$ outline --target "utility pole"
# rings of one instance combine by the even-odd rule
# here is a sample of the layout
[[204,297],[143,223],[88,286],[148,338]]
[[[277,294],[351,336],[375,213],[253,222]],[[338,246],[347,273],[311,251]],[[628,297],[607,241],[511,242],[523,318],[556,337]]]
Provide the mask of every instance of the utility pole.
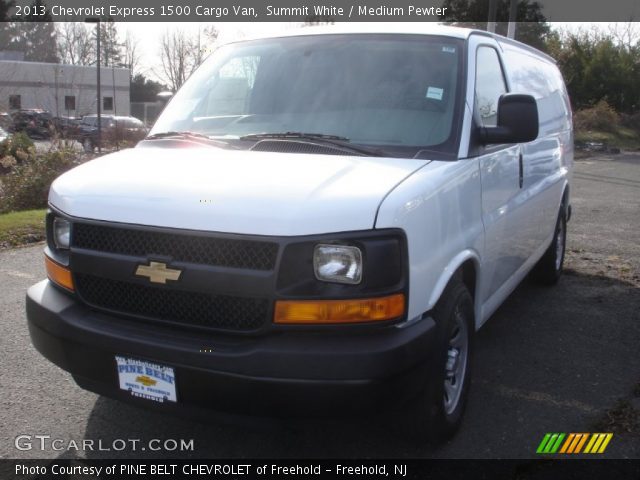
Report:
[[85,18],[85,23],[96,23],[97,27],[97,59],[96,63],[97,73],[97,131],[98,151],[101,155],[102,131],[101,130],[101,82],[100,78],[101,64],[101,47],[100,43],[101,39],[100,24],[100,19],[96,17]]
[[497,0],[489,0],[489,7],[487,27],[487,32],[495,33],[496,27],[497,4]]
[[55,63],[54,67],[55,91],[55,100],[56,104],[55,107],[56,113],[56,117],[60,118],[59,111],[59,88],[58,69],[59,65]]
[[509,19],[507,37],[514,39],[515,37],[516,28],[517,10],[517,4],[518,0],[511,0],[510,3]]
[[112,76],[113,96],[113,112],[114,116],[117,116],[116,90],[115,73],[115,67],[112,62]]

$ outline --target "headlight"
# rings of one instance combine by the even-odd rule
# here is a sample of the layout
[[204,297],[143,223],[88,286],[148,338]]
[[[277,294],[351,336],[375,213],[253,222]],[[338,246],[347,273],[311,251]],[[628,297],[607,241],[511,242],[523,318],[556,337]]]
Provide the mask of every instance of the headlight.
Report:
[[317,279],[322,281],[349,284],[359,284],[362,279],[362,255],[360,249],[356,247],[339,245],[320,244],[315,247],[313,260],[315,275]]
[[55,246],[60,249],[68,249],[70,244],[70,230],[71,226],[70,222],[64,219],[60,218],[55,218],[53,222],[53,238]]

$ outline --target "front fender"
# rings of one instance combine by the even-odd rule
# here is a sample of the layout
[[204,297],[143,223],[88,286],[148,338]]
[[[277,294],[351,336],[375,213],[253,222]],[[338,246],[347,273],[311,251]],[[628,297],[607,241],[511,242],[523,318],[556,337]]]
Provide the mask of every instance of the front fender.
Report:
[[409,319],[416,318],[434,307],[446,285],[457,268],[471,258],[477,268],[481,265],[484,242],[484,228],[482,223],[480,171],[477,159],[467,159],[453,162],[437,161],[432,162],[413,174],[389,193],[380,206],[375,228],[402,228],[407,235],[409,265]]

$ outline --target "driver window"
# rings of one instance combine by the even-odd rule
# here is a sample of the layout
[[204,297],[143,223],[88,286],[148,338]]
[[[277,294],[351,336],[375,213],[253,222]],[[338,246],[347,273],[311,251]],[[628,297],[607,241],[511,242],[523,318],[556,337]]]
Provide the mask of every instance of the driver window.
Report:
[[477,51],[475,102],[475,107],[478,115],[484,127],[492,127],[497,125],[497,110],[499,97],[508,91],[507,90],[502,69],[496,50],[490,47],[479,47]]

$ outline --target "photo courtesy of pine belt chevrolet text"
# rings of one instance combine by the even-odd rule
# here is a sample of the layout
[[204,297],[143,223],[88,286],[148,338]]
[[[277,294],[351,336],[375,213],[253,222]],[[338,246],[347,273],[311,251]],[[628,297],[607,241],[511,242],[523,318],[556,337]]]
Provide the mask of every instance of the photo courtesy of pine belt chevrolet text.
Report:
[[89,161],[60,176],[50,188],[45,260],[48,277],[27,290],[26,311],[32,343],[43,356],[72,375],[79,387],[143,407],[176,413],[201,409],[278,417],[396,411],[403,432],[422,441],[441,442],[454,435],[462,420],[473,368],[474,334],[527,275],[552,286],[562,274],[567,224],[570,219],[573,137],[570,104],[561,74],[551,58],[533,48],[495,34],[453,27],[406,24],[400,29],[389,24],[319,27],[230,43],[216,50],[172,98],[148,135],[136,146]]

